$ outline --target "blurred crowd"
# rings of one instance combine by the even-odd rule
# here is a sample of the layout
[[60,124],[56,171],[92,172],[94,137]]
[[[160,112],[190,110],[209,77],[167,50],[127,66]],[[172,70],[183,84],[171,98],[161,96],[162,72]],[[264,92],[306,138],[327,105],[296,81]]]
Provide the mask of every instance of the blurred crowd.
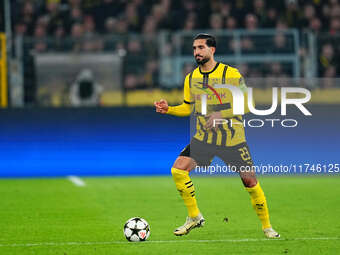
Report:
[[[251,31],[261,28],[275,28],[279,31],[283,31],[289,28],[297,28],[301,31],[308,30],[329,39],[322,40],[318,45],[318,76],[323,77],[338,77],[340,65],[339,61],[340,47],[339,40],[333,40],[340,31],[340,0],[286,0],[280,1],[258,0],[111,0],[15,0],[12,7],[13,13],[13,26],[15,35],[24,35],[34,38],[29,47],[38,52],[55,51],[117,51],[124,56],[124,87],[128,89],[157,86],[158,81],[159,51],[156,43],[158,32],[163,29],[172,31],[181,30],[189,31],[199,29],[225,30],[230,31],[241,28]],[[241,44],[242,51],[249,54],[254,53],[290,53],[293,49],[293,41],[282,33],[278,33],[275,37],[260,44],[248,37],[242,39]],[[272,63],[259,69],[251,65],[243,64],[241,68],[245,75],[253,77],[265,75],[269,76],[284,77],[292,75],[290,67],[280,63]],[[232,54],[235,50],[234,41],[224,38],[219,38],[218,43],[227,47],[218,49],[218,54]],[[182,46],[182,51],[191,53],[191,44]],[[299,49],[299,54],[303,54],[304,50]],[[184,69],[190,70],[190,65]]]

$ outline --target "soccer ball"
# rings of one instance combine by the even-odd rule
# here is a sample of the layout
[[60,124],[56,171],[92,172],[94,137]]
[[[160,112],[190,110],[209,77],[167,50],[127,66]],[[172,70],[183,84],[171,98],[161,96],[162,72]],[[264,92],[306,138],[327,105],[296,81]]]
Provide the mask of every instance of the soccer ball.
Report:
[[150,227],[146,220],[145,219],[139,217],[135,217],[130,219],[125,223],[124,228],[124,234],[127,240],[133,242],[146,241],[150,234]]

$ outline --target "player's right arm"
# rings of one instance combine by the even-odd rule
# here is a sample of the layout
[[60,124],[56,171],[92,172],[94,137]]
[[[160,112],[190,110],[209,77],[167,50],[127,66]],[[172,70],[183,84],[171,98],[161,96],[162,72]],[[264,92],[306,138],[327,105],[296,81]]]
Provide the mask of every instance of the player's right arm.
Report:
[[168,106],[168,104],[166,100],[162,99],[159,101],[154,103],[154,104],[156,108],[156,112],[160,112],[160,113],[183,117],[188,116],[191,114],[191,108],[190,93],[189,80],[188,75],[187,75],[184,82],[184,102],[181,104],[177,106]]

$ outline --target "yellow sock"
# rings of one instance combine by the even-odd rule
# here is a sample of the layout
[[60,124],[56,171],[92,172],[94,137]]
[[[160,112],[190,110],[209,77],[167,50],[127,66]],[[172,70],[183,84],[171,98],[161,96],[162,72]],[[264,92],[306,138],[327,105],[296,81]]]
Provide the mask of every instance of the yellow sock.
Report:
[[272,227],[271,226],[269,218],[269,214],[266,199],[262,189],[259,183],[258,183],[253,187],[249,188],[245,188],[249,193],[251,197],[251,201],[252,205],[256,212],[262,224],[262,229],[268,228]]
[[199,212],[195,196],[195,190],[188,171],[172,168],[171,171],[177,190],[179,191],[182,198],[188,210],[189,217],[194,217],[198,216]]

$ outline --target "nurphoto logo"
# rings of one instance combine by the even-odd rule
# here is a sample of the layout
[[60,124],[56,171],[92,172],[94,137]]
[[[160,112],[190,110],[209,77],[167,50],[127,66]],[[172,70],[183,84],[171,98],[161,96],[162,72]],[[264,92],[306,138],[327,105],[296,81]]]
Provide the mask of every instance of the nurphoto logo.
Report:
[[[248,94],[248,99],[247,104],[249,111],[255,115],[260,116],[267,116],[273,114],[276,110],[278,106],[278,89],[281,89],[281,116],[287,116],[287,105],[294,105],[306,116],[311,116],[312,114],[303,104],[308,102],[311,98],[311,93],[308,89],[297,87],[284,87],[280,88],[274,87],[272,89],[272,103],[269,109],[265,109],[261,110],[255,108],[253,104],[253,89],[250,87],[242,89],[238,87],[232,85],[220,84],[212,86],[217,89],[221,88],[228,89],[232,93],[233,101],[233,115],[241,115],[245,114],[245,104],[244,91],[247,90]],[[280,123],[282,127],[295,127],[298,125],[298,121],[294,119],[257,119],[243,120],[243,122],[235,121],[231,119],[215,119],[213,123],[214,127],[221,124],[242,125],[252,127],[262,127],[267,123],[274,127],[276,122]],[[201,111],[202,115],[207,115],[207,94],[201,94]],[[298,93],[304,95],[304,97],[294,98],[287,98],[287,93]]]

